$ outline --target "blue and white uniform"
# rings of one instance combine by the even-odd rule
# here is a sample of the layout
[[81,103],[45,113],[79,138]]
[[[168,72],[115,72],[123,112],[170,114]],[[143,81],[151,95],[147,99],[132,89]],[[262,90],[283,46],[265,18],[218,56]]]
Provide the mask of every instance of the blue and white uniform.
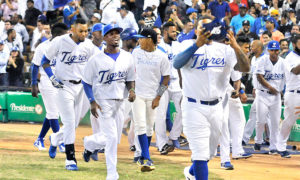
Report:
[[91,85],[94,98],[97,103],[102,108],[101,112],[98,110],[100,125],[100,132],[84,138],[84,146],[88,151],[93,152],[99,149],[105,148],[105,153],[107,169],[107,180],[115,180],[119,178],[116,167],[117,167],[117,146],[120,142],[124,120],[124,98],[127,98],[126,87],[126,82],[135,81],[135,73],[134,62],[131,54],[121,49],[117,58],[103,52],[99,53],[91,57],[85,68],[83,79],[84,83]]
[[[270,130],[270,143],[269,150],[277,150],[276,146],[278,137],[280,119],[281,111],[281,96],[280,92],[283,90],[285,82],[285,70],[284,61],[280,56],[278,60],[274,65],[271,61],[269,55],[265,55],[259,62],[256,70],[254,73],[255,75],[259,74],[263,75],[264,79],[274,88],[279,92],[275,95],[270,93],[269,90],[260,83],[257,83],[256,96],[257,101],[256,106],[257,113],[256,114],[256,132],[255,143],[259,144],[263,144],[263,134],[266,122]],[[266,118],[269,113],[270,119]]]

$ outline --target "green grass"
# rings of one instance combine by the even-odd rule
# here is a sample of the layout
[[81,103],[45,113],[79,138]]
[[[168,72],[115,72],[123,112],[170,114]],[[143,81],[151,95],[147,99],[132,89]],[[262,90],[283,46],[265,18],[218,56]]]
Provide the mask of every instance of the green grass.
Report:
[[[84,162],[82,158],[81,152],[76,153],[79,171],[74,172],[66,171],[65,168],[65,155],[61,153],[58,153],[56,159],[50,159],[47,152],[38,152],[34,150],[0,148],[0,179],[14,179],[12,180],[21,179],[40,180],[54,179],[65,180],[69,179],[76,180],[94,180],[92,179],[102,180],[106,180],[106,168],[104,154],[99,154],[99,161],[96,162],[92,160],[88,163]],[[178,163],[175,158],[174,161],[169,161],[157,158],[153,158],[156,168],[157,169],[151,172],[142,173],[136,164],[132,162],[132,158],[130,154],[125,158],[118,158],[118,172],[120,176],[120,180],[185,180],[183,173],[184,165]],[[25,134],[20,132],[12,133],[13,132],[0,131],[0,139],[5,140],[7,139],[21,137],[25,139],[32,136],[30,132]],[[215,174],[210,173],[209,179],[220,180]]]

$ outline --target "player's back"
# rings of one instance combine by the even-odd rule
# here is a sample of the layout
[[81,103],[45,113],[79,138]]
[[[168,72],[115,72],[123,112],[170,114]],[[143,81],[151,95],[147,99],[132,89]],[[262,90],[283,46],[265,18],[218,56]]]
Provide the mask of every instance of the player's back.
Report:
[[[226,90],[229,81],[229,77],[232,70],[237,61],[236,56],[233,50],[230,46],[215,42],[210,45],[204,45],[197,50],[185,66],[181,70],[182,74],[183,90],[184,96],[207,101],[214,100],[223,96]],[[194,42],[194,40],[189,40],[182,43],[182,47],[190,47]]]

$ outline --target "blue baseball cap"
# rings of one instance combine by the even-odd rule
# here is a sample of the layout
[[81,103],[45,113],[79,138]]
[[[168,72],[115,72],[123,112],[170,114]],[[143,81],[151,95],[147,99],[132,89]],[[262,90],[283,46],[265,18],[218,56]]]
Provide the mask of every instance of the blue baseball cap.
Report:
[[132,28],[126,28],[120,35],[120,36],[123,41],[126,40],[135,39],[142,38],[146,38],[143,36],[138,34],[136,30]]
[[239,8],[247,8],[247,6],[245,4],[241,3],[240,5],[239,3]]
[[76,0],[68,0],[67,4],[68,3],[70,3]]
[[269,9],[268,5],[262,5],[262,10],[267,9],[268,10]]
[[11,48],[11,51],[19,51],[19,48],[16,46],[15,46]]
[[275,26],[276,22],[276,19],[272,17],[269,17],[265,20],[268,21],[274,24]]
[[102,31],[103,30],[103,26],[102,23],[97,23],[93,25],[91,32]]
[[3,46],[4,42],[3,40],[2,40],[0,40],[0,44],[2,44]]
[[197,13],[198,11],[196,9],[192,8],[188,8],[186,12],[187,15],[192,13],[195,12]]
[[104,36],[109,32],[113,30],[118,30],[120,34],[123,30],[123,29],[116,24],[109,24],[105,26],[104,26],[103,30],[103,34],[102,32],[103,36]]
[[175,1],[174,1],[170,4],[173,5],[174,5],[178,7],[180,5]]
[[268,44],[268,50],[280,50],[280,45],[278,41],[273,40],[274,41],[270,41]]

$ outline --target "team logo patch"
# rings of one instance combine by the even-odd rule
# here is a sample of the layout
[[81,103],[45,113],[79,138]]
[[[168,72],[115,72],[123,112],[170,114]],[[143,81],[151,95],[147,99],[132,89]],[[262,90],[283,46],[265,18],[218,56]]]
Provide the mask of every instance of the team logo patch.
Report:
[[35,112],[38,114],[42,114],[43,113],[43,109],[41,105],[37,104],[35,107]]

